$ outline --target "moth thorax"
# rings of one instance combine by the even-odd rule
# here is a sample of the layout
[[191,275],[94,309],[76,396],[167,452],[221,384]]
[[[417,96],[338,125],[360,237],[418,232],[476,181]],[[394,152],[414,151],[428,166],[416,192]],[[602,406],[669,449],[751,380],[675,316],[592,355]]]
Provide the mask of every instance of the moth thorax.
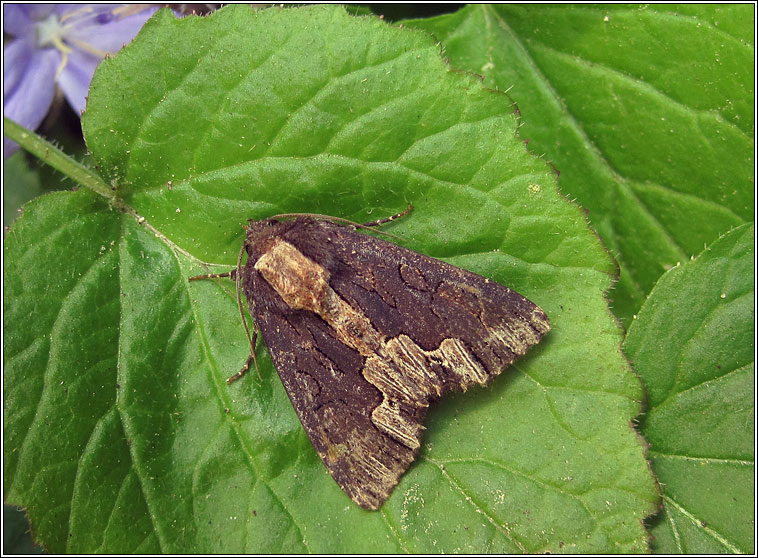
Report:
[[277,292],[290,308],[308,310],[318,313],[323,312],[328,288],[329,273],[322,267],[303,254],[294,245],[277,238],[271,248],[258,259],[254,267]]

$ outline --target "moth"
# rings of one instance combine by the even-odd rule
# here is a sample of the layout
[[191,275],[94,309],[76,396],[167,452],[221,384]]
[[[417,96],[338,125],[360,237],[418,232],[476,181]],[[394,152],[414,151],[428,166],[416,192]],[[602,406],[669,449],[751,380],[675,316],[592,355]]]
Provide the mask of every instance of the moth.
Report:
[[[198,276],[189,280],[228,276],[237,283],[238,303],[252,351],[241,371],[228,381],[244,375],[255,359],[255,339],[260,332],[287,393],[312,444],[334,480],[351,499],[365,509],[379,509],[419,451],[423,429],[422,422],[430,403],[449,392],[487,383],[543,337],[550,329],[548,318],[538,306],[512,290],[486,278],[359,231],[385,223],[410,212],[411,206],[399,215],[360,225],[336,218],[305,214],[289,214],[249,221],[236,268],[228,273]],[[240,292],[245,294],[255,328],[251,338],[242,307]]]

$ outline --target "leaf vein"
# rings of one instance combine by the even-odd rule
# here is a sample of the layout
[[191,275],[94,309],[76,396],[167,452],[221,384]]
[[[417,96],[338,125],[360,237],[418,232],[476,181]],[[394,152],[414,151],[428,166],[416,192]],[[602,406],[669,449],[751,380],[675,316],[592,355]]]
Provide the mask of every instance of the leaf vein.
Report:
[[670,459],[681,459],[687,461],[692,461],[701,464],[709,464],[713,463],[717,464],[736,465],[749,467],[753,467],[755,464],[754,460],[726,458],[717,458],[705,456],[692,456],[679,454],[663,453],[649,448],[649,455],[656,457],[660,457]]
[[380,508],[380,512],[384,522],[387,526],[390,531],[397,541],[402,550],[407,554],[411,554],[411,552],[404,544],[399,534],[396,529],[389,520],[386,512],[384,508]]
[[375,70],[392,63],[405,57],[410,57],[415,54],[415,50],[402,52],[381,62],[363,66],[353,69],[343,74],[337,74],[329,76],[326,80],[315,89],[307,101],[302,102],[284,121],[282,125],[272,138],[266,141],[269,146],[266,152],[263,156],[267,157],[281,135],[286,131],[289,122],[293,120],[292,116],[297,116],[300,112],[313,105],[317,97],[323,93],[327,86],[334,84],[336,88],[339,82],[354,74],[358,74],[367,70]]
[[[237,423],[228,415],[224,414],[230,422],[233,432],[245,451],[252,472],[264,483],[280,504],[282,508],[290,518],[293,526],[296,528],[305,547],[311,552],[312,551],[304,537],[302,528],[298,524],[294,517],[282,499],[268,482],[261,476],[259,467],[255,461],[254,453],[250,447],[248,441],[242,433]],[[203,323],[196,314],[194,305],[191,305],[196,324],[198,324],[198,334],[200,338],[202,350],[206,360],[209,364],[212,385],[215,387],[217,396],[215,399],[219,402],[221,407],[230,408],[227,393],[223,388],[226,384],[223,380],[223,386],[220,387],[218,379],[222,374],[218,369],[210,354],[210,349],[208,345],[208,340],[203,329],[199,324]],[[192,300],[190,293],[187,292],[188,299]]]
[[664,501],[674,508],[709,535],[725,547],[732,553],[740,555],[744,551],[732,543],[724,536],[709,526],[703,526],[703,522],[699,520],[691,513],[669,496],[665,494],[663,496]]
[[[672,402],[680,395],[699,388],[709,387],[709,384],[719,382],[731,376],[744,372],[750,372],[750,366],[755,364],[751,362],[726,373],[707,379],[690,386],[685,389],[678,391],[671,390],[663,401],[657,405],[651,406],[648,412],[651,413],[664,407]],[[679,373],[674,380],[674,384],[678,383]],[[680,353],[684,352],[685,348],[680,348]],[[688,344],[688,343],[683,343],[682,347]],[[682,362],[683,358],[678,360]]]
[[474,499],[446,470],[444,466],[427,456],[422,456],[423,459],[433,464],[439,469],[441,474],[450,484],[454,488],[460,492],[464,496],[464,500],[470,503],[474,510],[484,516],[491,525],[499,532],[519,548],[522,552],[527,553],[528,551],[519,540],[514,537],[506,527],[500,524],[488,513],[480,505],[476,503]]

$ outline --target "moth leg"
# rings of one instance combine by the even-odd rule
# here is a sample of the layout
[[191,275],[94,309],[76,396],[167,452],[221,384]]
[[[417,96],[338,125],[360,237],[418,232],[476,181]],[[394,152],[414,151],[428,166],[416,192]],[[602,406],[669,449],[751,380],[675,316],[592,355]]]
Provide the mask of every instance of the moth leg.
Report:
[[262,380],[255,352],[255,348],[257,339],[257,328],[253,333],[251,341],[251,351],[245,363],[239,372],[226,380],[227,384],[230,384],[245,375],[250,368],[252,362],[255,366],[259,380]]
[[246,374],[250,367],[251,362],[255,361],[254,353],[251,353],[248,357],[245,364],[243,366],[240,371],[226,380],[227,384],[230,384],[235,381],[239,379]]
[[231,271],[219,274],[211,274],[194,276],[189,278],[188,281],[207,279],[222,278],[229,277],[233,280],[236,280],[236,276],[237,270],[233,268]]
[[[258,375],[258,379],[262,380],[255,352],[255,348],[257,339],[257,329],[255,329],[250,340],[251,351],[244,365],[239,372],[226,380],[229,385],[243,376],[249,369],[252,363],[254,364]],[[217,274],[211,274],[195,276],[189,278],[188,281],[207,279],[224,278],[228,277],[236,281],[237,277],[237,269],[234,269],[228,272]],[[243,322],[245,325],[245,329],[247,332],[247,325],[244,321],[244,315],[243,317]]]
[[402,217],[409,213],[413,207],[410,203],[407,208],[403,211],[395,215],[367,223],[362,224],[361,226],[366,227],[371,227],[380,225],[394,220]]

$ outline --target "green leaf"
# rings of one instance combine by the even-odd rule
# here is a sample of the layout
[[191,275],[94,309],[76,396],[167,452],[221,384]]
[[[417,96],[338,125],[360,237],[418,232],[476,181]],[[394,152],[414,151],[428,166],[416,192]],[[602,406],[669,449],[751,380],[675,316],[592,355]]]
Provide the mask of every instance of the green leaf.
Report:
[[[37,539],[53,552],[236,552],[642,552],[648,548],[642,519],[654,511],[658,498],[640,440],[628,424],[639,412],[642,389],[620,352],[620,332],[603,299],[614,267],[577,208],[557,193],[553,171],[525,151],[509,98],[446,66],[433,39],[425,33],[389,26],[375,17],[354,18],[335,5],[250,12],[246,6],[229,6],[206,18],[175,19],[169,11],[159,12],[128,47],[98,67],[82,129],[107,187],[44,196],[28,204],[5,241],[5,472],[7,500],[27,507]],[[415,212],[389,227],[409,247],[488,276],[521,292],[548,312],[553,329],[540,345],[489,387],[445,399],[431,411],[421,455],[379,512],[361,510],[334,484],[310,443],[264,350],[260,352],[262,382],[252,374],[228,387],[224,380],[239,369],[248,352],[231,281],[186,282],[210,267],[224,272],[235,264],[246,220],[283,212],[318,212],[366,222],[402,210],[411,201]]]
[[519,131],[533,153],[544,154],[560,171],[560,190],[589,210],[589,219],[620,264],[620,281],[611,295],[615,314],[628,324],[661,273],[693,254],[734,226],[752,219],[754,204],[754,10],[748,5],[525,5],[472,5],[454,14],[405,23],[409,26],[429,30],[442,42],[453,66],[483,75],[485,85],[505,91],[518,103],[524,122]]
[[648,454],[663,489],[663,512],[653,524],[654,551],[662,553],[752,553],[755,545],[754,468],[755,381],[754,364],[754,226],[746,223],[723,236],[694,260],[669,271],[657,284],[629,330],[624,346],[648,389],[649,408],[640,427],[650,445]]
[[31,170],[26,162],[23,152],[18,152],[5,161],[3,167],[3,221],[7,226],[17,217],[21,210],[21,206],[26,202],[41,194],[42,190],[39,175]]

